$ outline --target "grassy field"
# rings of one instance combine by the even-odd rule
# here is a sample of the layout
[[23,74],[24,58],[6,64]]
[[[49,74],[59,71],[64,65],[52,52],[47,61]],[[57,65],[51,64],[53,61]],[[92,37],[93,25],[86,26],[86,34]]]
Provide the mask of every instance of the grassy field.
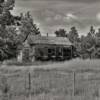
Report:
[[[100,60],[81,60],[77,59],[75,60],[58,63],[51,63],[44,65],[45,64],[39,65],[40,64],[36,65],[24,66],[8,65],[1,65],[0,72],[0,83],[2,83],[2,79],[4,78],[8,81],[3,85],[6,86],[6,84],[9,88],[9,92],[8,90],[10,100],[29,100],[29,93],[31,93],[32,99],[33,100],[97,100],[98,97],[99,99],[100,93],[100,71],[99,73],[100,67]],[[30,77],[31,83],[31,90],[29,90],[29,72],[31,75],[31,79]],[[0,85],[0,97],[2,97],[2,85]],[[75,72],[75,76],[74,77],[73,75],[73,71]],[[75,80],[74,78],[75,77]]]

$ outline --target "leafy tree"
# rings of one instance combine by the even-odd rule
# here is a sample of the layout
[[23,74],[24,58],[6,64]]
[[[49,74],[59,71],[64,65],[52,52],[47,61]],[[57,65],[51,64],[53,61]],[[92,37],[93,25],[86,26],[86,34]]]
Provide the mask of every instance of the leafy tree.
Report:
[[33,19],[30,14],[30,12],[27,12],[24,17],[23,13],[22,15],[21,13],[21,25],[20,29],[21,33],[20,36],[22,39],[21,38],[22,42],[25,42],[27,39],[29,35],[40,35],[39,27],[38,29],[35,23],[34,25]]
[[96,48],[100,48],[100,29],[99,27],[98,31],[95,36],[96,44]]
[[3,27],[4,26],[8,24],[10,24],[11,21],[13,16],[11,15],[10,10],[12,10],[14,6],[15,1],[13,0],[8,0],[4,1],[6,0],[1,0],[2,2],[0,4],[0,23]]
[[[18,49],[19,45],[20,45],[24,44],[22,43],[25,42],[27,38],[30,34],[33,35],[40,35],[39,27],[38,29],[36,25],[36,24],[33,23],[33,20],[29,12],[27,12],[23,17],[23,14],[20,15],[22,16],[13,16],[10,11],[11,9],[12,11],[15,3],[15,0],[0,0],[0,61],[4,61],[3,60],[12,58],[17,56],[18,52]],[[16,27],[19,27],[19,30],[21,34],[17,34]]]
[[96,32],[96,37],[100,37],[100,29],[99,27],[97,34]]
[[73,43],[77,41],[79,37],[76,27],[72,27],[71,30],[68,35],[69,40]]
[[66,37],[67,35],[66,36],[66,31],[64,29],[60,29],[56,31],[55,30],[55,35],[58,37]]
[[82,51],[80,52],[84,52],[82,53],[87,54],[90,59],[92,58],[92,54],[95,52],[96,48],[95,47],[96,43],[95,38],[95,31],[92,25],[90,28],[89,34],[88,32],[87,36],[81,37],[81,45]]
[[17,54],[17,41],[15,41],[17,37],[15,30],[13,27],[9,27],[7,26],[9,25],[11,26],[12,24],[12,20],[15,20],[12,18],[14,18],[12,14],[11,16],[10,10],[12,10],[14,6],[14,2],[15,4],[14,0],[8,0],[4,1],[6,0],[1,0],[0,3],[0,61],[4,61],[3,60],[12,58],[16,56]]
[[95,34],[95,30],[93,26],[91,26],[90,29],[89,35],[90,33],[93,37]]
[[12,40],[11,41],[8,37],[8,39],[0,39],[0,61],[2,61],[6,59],[10,59],[16,57],[18,52],[17,53],[17,48],[18,44]]

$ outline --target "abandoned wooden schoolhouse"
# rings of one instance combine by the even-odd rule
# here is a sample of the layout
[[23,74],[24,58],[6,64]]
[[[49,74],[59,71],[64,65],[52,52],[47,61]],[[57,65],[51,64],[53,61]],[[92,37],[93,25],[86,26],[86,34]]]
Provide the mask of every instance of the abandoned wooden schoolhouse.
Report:
[[62,37],[58,37],[42,36],[29,36],[27,40],[24,45],[24,47],[20,55],[21,55],[22,60],[26,62],[26,61],[30,61],[32,62],[36,60],[43,60],[41,61],[50,60],[64,60],[71,59],[72,57],[73,50],[72,50],[73,48],[72,43],[68,40],[70,39]]

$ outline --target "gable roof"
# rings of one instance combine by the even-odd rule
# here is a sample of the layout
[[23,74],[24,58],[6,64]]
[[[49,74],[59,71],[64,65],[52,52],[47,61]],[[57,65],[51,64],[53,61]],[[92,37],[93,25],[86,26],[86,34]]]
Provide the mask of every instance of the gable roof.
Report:
[[56,45],[66,45],[64,46],[68,45],[72,45],[72,44],[69,40],[68,38],[60,37],[54,37],[40,36],[29,36],[28,39],[28,43],[31,44],[43,44]]

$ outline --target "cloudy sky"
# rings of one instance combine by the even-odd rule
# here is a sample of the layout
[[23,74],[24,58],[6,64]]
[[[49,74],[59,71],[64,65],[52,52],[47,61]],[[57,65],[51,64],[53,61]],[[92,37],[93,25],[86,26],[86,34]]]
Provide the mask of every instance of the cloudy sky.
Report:
[[16,5],[13,11],[13,14],[17,14],[17,15],[21,13],[21,12],[25,12],[30,11],[35,21],[40,28],[42,34],[46,34],[48,32],[50,35],[53,34],[54,31],[59,28],[66,28],[67,31],[69,31],[70,27],[76,25],[79,30],[81,34],[84,34],[89,31],[88,27],[92,26],[90,25],[95,25],[95,29],[96,28],[100,26],[100,0],[14,0],[16,1]]

